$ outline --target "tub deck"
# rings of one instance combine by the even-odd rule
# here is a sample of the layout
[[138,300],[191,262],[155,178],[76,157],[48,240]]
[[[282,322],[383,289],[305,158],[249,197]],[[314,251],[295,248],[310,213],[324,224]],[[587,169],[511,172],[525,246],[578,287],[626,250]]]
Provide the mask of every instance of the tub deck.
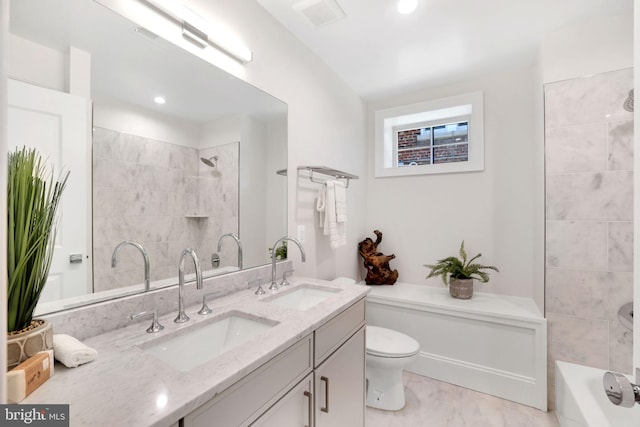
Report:
[[608,399],[603,389],[602,380],[605,370],[560,361],[556,361],[556,414],[561,427],[640,427],[640,405],[636,404],[633,408],[627,408],[614,405]]

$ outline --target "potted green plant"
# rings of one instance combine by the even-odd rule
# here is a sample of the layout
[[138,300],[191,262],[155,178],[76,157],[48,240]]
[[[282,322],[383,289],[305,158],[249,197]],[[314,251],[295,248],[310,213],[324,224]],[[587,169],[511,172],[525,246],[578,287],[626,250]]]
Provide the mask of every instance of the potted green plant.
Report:
[[450,294],[453,298],[464,299],[468,299],[472,297],[473,293],[473,280],[476,279],[483,283],[489,282],[489,273],[483,270],[489,270],[499,271],[497,267],[475,263],[473,262],[482,256],[480,253],[468,260],[466,252],[464,248],[464,241],[462,241],[459,251],[460,258],[453,256],[439,260],[436,264],[424,266],[432,269],[427,278],[440,276],[445,284],[449,286]]
[[52,331],[49,323],[43,320],[33,320],[33,314],[48,276],[52,258],[57,225],[57,211],[62,193],[66,185],[68,172],[57,181],[53,180],[53,172],[49,173],[37,151],[25,147],[9,154],[8,158],[7,227],[7,283],[8,367],[11,368],[40,350],[52,348]]

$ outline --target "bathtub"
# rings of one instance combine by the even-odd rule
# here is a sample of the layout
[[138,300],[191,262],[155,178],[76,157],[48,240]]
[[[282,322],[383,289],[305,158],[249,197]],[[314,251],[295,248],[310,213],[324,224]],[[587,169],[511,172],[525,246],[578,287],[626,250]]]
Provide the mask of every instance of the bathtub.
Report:
[[546,321],[532,299],[476,292],[471,300],[451,299],[447,287],[397,283],[391,286],[370,286],[371,290],[367,297],[367,324],[391,328],[414,338],[420,343],[420,352],[416,362],[407,367],[407,371],[531,406],[546,411],[547,407]]
[[614,405],[608,400],[603,389],[602,380],[605,370],[598,369],[556,360],[555,380],[556,390],[556,414],[561,427],[640,427],[640,405],[636,404],[633,408],[627,408]]

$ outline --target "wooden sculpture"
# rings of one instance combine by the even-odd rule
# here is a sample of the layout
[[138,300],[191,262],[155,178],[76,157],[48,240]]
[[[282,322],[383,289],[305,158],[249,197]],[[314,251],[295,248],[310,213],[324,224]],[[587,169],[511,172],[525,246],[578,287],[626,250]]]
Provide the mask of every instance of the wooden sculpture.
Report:
[[377,237],[375,243],[371,238],[367,238],[358,244],[359,254],[364,258],[364,266],[367,270],[365,281],[367,285],[393,285],[396,281],[398,277],[398,270],[390,270],[389,261],[395,258],[395,254],[385,255],[377,251],[378,246],[382,240],[382,233],[378,230],[373,230]]

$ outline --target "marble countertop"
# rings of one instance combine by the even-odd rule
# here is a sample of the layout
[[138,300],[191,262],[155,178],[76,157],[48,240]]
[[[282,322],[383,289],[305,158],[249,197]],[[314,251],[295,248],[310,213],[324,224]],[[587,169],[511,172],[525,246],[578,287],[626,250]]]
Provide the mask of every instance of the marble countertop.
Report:
[[[86,339],[84,343],[98,351],[96,361],[70,369],[56,362],[54,376],[20,403],[27,404],[70,404],[70,426],[168,426],[176,422],[242,378],[364,297],[370,291],[366,286],[341,285],[321,280],[293,277],[290,287],[275,292],[284,292],[303,283],[315,284],[341,290],[304,312],[265,302],[275,293],[271,291],[260,297],[254,295],[253,290],[245,290],[207,302],[213,313],[206,316],[197,315],[200,305],[189,307],[186,311],[192,320],[183,324],[174,324],[175,312],[159,318],[165,329],[155,335],[144,332],[151,322],[147,319],[107,333]],[[234,310],[279,322],[276,326],[248,341],[187,372],[180,372],[142,350],[139,346],[150,341]]]

